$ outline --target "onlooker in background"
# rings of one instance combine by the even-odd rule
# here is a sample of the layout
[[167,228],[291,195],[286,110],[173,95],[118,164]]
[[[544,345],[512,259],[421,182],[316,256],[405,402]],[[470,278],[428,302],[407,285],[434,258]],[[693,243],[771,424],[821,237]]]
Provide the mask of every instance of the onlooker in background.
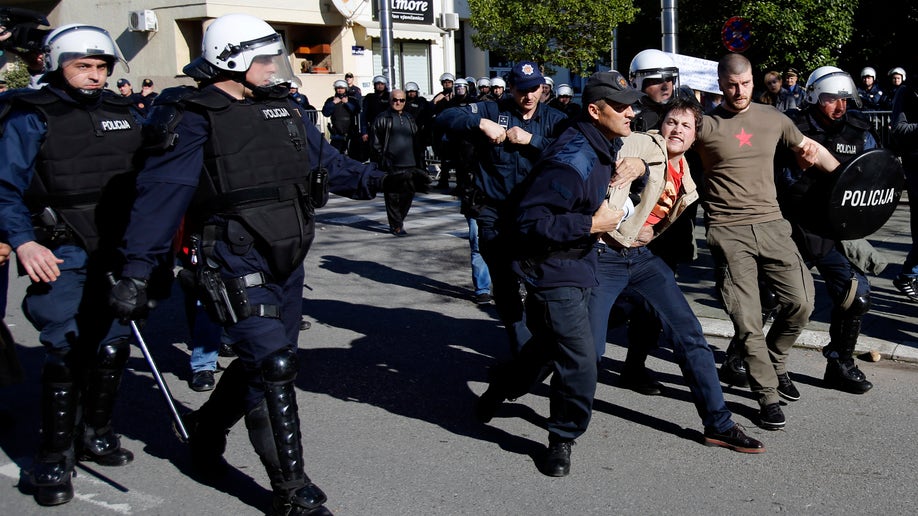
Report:
[[328,125],[331,145],[344,155],[348,149],[349,139],[353,136],[360,111],[359,100],[348,93],[348,86],[345,80],[337,80],[333,83],[334,95],[328,98],[323,105],[322,114],[330,120]]
[[864,67],[860,73],[861,85],[857,92],[861,100],[862,109],[866,111],[871,111],[880,109],[883,102],[883,94],[876,82],[876,72],[874,68],[870,67]]
[[766,73],[764,78],[765,90],[758,99],[759,103],[773,106],[782,112],[792,109],[797,107],[789,93],[783,86],[781,75],[775,71],[771,71]]
[[793,99],[794,105],[795,107],[800,108],[804,105],[804,101],[805,89],[798,84],[799,72],[793,68],[788,68],[784,74],[784,86]]
[[398,236],[408,235],[404,228],[404,220],[410,209],[414,195],[412,176],[428,178],[424,165],[424,149],[416,122],[412,116],[404,110],[407,98],[404,90],[396,89],[391,92],[389,109],[378,115],[374,120],[371,133],[374,137],[371,141],[371,160],[390,175],[405,176],[405,181],[395,181],[396,187],[386,189],[385,196],[386,211],[391,234]]

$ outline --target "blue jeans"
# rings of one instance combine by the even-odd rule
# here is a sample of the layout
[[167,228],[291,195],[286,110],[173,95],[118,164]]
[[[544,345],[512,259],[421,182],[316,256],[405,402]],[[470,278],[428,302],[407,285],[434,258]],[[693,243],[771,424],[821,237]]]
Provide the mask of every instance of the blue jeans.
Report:
[[600,286],[592,288],[589,307],[590,321],[597,357],[605,351],[609,313],[617,297],[627,288],[645,300],[657,316],[663,328],[664,342],[671,343],[676,360],[681,370],[705,429],[720,432],[730,429],[733,425],[730,412],[726,407],[718,377],[713,353],[704,337],[702,327],[678,286],[672,271],[664,262],[645,247],[616,250],[601,244],[596,276]]
[[190,366],[192,373],[203,371],[215,371],[217,367],[218,354],[223,334],[223,330],[221,326],[210,319],[200,302],[196,300],[188,315],[192,349],[190,360]]
[[471,253],[471,263],[473,287],[476,295],[491,293],[491,279],[488,267],[479,251],[479,244],[478,225],[475,218],[466,217],[469,229],[469,242]]

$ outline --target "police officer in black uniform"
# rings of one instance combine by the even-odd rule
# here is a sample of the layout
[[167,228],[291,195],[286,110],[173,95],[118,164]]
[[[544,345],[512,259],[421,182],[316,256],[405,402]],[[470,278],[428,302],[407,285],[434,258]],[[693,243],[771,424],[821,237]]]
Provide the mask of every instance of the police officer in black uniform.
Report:
[[[823,278],[833,305],[830,324],[830,342],[822,351],[828,362],[823,379],[827,387],[861,395],[871,389],[872,385],[854,362],[853,354],[860,332],[862,318],[870,306],[870,286],[864,274],[851,263],[840,248],[840,242],[826,236],[820,225],[823,214],[815,214],[807,208],[814,204],[808,194],[820,190],[817,185],[832,178],[821,172],[802,171],[788,160],[789,165],[779,172],[776,179],[782,211],[793,226],[793,238],[808,265],[815,266]],[[867,150],[878,147],[877,140],[867,119],[856,112],[846,110],[848,100],[858,102],[853,81],[849,74],[835,67],[827,66],[816,69],[810,76],[806,84],[805,109],[795,118],[797,126],[803,134],[822,144],[842,165]],[[792,401],[799,398],[799,391],[789,382],[778,391],[782,396]]]
[[346,82],[342,80],[336,80],[333,85],[335,93],[325,101],[322,110],[323,115],[330,119],[329,128],[331,145],[337,149],[343,154],[347,152],[349,139],[354,133],[360,109],[360,102],[348,93],[348,87]]
[[25,314],[39,332],[47,353],[41,376],[41,431],[38,455],[31,472],[35,500],[42,505],[59,505],[70,501],[74,495],[71,479],[75,460],[90,461],[107,466],[121,466],[133,461],[133,453],[120,447],[120,440],[112,429],[112,412],[125,363],[130,355],[128,327],[117,321],[104,302],[109,288],[106,273],[116,266],[117,246],[123,234],[133,197],[135,172],[134,154],[141,144],[140,118],[129,100],[105,89],[105,84],[121,54],[114,40],[101,28],[74,23],[49,32],[45,42],[45,89],[19,91],[0,106],[2,125],[0,172],[0,231],[16,251],[19,267],[32,280],[23,303]]
[[198,265],[192,276],[183,271],[179,279],[193,284],[213,318],[223,324],[238,356],[227,368],[207,402],[184,418],[189,432],[193,467],[206,474],[226,468],[223,454],[229,429],[244,416],[250,439],[269,476],[273,492],[273,514],[327,514],[325,494],[305,475],[294,381],[298,371],[297,346],[304,275],[303,261],[314,236],[313,208],[324,204],[323,184],[329,184],[337,194],[370,199],[382,185],[382,174],[374,165],[363,165],[336,152],[310,123],[304,123],[302,111],[286,96],[293,75],[281,37],[264,21],[245,14],[229,14],[214,20],[203,37],[203,55],[185,67],[185,73],[201,81],[201,89],[180,88],[163,91],[151,116],[152,133],[163,135],[163,150],[150,156],[138,178],[138,191],[123,249],[126,261],[120,281],[113,287],[109,302],[126,318],[142,312],[152,257],[166,249],[184,214],[187,226],[197,227],[192,261]]

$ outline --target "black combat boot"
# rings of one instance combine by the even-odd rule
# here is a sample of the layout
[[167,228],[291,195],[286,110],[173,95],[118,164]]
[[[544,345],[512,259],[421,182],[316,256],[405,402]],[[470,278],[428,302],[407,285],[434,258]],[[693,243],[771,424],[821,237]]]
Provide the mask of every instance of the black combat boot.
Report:
[[324,505],[328,498],[321,489],[313,483],[305,473],[299,420],[294,385],[297,369],[295,350],[285,349],[267,358],[262,369],[265,392],[264,401],[246,413],[245,419],[250,439],[266,470],[274,493],[272,504],[272,514],[281,516],[298,515],[323,516],[332,514]]
[[40,449],[32,470],[32,482],[36,489],[34,495],[36,502],[44,506],[60,505],[72,500],[74,493],[71,479],[73,475],[74,461],[74,433],[78,401],[78,391],[75,386],[67,353],[60,353],[52,351],[48,356],[42,372],[42,389],[41,402],[42,424]]
[[92,462],[105,466],[123,466],[133,461],[133,453],[120,447],[120,438],[113,432],[111,424],[113,411],[124,368],[130,353],[129,344],[126,339],[101,345],[94,364],[89,371],[83,402],[83,411],[82,434],[77,444],[78,460]]
[[854,362],[853,354],[861,326],[861,316],[840,316],[838,321],[833,320],[830,329],[831,342],[823,349],[823,353],[827,360],[827,366],[825,371],[824,380],[826,387],[854,394],[863,394],[870,390],[873,386]]

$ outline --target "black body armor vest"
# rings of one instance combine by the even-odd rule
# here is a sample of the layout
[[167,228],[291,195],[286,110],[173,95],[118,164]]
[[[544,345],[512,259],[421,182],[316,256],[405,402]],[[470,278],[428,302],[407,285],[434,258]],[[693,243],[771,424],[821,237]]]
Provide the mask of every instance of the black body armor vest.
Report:
[[216,215],[230,221],[225,234],[235,240],[246,240],[246,235],[234,235],[234,222],[240,223],[255,239],[254,244],[260,253],[267,258],[277,279],[285,278],[302,263],[314,237],[313,211],[309,201],[309,182],[310,166],[306,133],[300,110],[284,99],[259,101],[252,103],[232,102],[220,93],[205,90],[185,98],[186,107],[200,111],[210,122],[211,135],[205,147],[204,172],[192,213],[197,220],[204,222]]
[[33,93],[17,96],[14,101],[40,113],[48,125],[46,137],[40,149],[32,182],[25,196],[26,203],[32,214],[40,214],[47,207],[52,208],[72,232],[81,246],[90,253],[102,246],[114,249],[122,239],[136,194],[135,154],[142,145],[141,129],[130,111],[131,102],[106,91],[99,105],[88,108],[71,101],[66,101],[51,91],[44,89]]

